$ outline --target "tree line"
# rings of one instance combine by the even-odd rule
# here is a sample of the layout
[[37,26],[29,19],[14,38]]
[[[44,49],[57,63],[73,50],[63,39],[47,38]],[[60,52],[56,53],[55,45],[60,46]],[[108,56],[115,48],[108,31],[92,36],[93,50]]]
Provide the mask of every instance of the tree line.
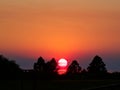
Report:
[[46,62],[45,61],[42,57],[39,57],[37,61],[37,62],[34,63],[33,68],[32,70],[24,70],[20,68],[18,64],[16,64],[14,60],[10,60],[5,57],[2,55],[0,55],[0,70],[1,76],[0,78],[4,78],[2,77],[9,78],[21,78],[42,79],[58,78],[73,79],[87,79],[92,78],[90,79],[95,78],[116,78],[116,79],[120,78],[120,73],[118,72],[109,73],[107,70],[106,65],[103,61],[101,57],[97,55],[95,56],[89,65],[86,69],[82,69],[82,68],[77,61],[78,60],[73,60],[69,66],[68,65],[67,70],[65,74],[61,75],[58,74],[59,67],[58,69],[57,65],[58,66],[56,61],[55,58],[52,58],[50,61]]

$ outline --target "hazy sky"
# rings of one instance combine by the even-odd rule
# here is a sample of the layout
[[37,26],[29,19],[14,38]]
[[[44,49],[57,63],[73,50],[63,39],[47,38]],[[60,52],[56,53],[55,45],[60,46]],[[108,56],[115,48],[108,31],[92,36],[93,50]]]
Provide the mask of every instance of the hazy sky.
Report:
[[11,59],[15,59],[18,64],[23,68],[30,68],[38,57],[41,56],[48,60],[55,56],[57,60],[61,58],[66,58],[69,62],[73,59],[77,59],[80,63],[81,66],[88,66],[92,59],[96,54],[100,55],[108,66],[108,70],[119,70],[120,68],[120,31],[120,0],[0,0],[0,53],[3,54]]

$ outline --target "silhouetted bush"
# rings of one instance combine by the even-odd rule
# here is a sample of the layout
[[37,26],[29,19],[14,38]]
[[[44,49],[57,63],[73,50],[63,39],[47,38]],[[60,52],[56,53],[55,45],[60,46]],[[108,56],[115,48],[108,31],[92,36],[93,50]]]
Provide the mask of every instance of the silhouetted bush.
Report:
[[3,76],[0,78],[4,78],[3,77],[6,78],[15,78],[19,76],[21,76],[19,75],[23,72],[22,71],[19,67],[19,65],[14,62],[16,61],[11,60],[11,61],[5,57],[1,55],[0,56],[0,75]]

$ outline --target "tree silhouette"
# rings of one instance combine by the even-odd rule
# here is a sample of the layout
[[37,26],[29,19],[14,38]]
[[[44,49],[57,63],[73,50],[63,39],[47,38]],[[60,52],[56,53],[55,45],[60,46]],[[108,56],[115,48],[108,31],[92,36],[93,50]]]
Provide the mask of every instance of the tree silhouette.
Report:
[[87,73],[86,69],[83,69],[81,72],[82,74]]
[[[0,74],[4,79],[4,77],[7,78],[14,78],[18,76],[21,76],[19,75],[23,72],[22,71],[19,67],[19,65],[14,62],[16,61],[11,61],[5,57],[1,55],[0,56]],[[8,77],[8,75],[9,75],[9,76]],[[1,78],[1,77],[0,76],[0,78]]]
[[74,61],[73,60],[71,64],[68,68],[67,73],[72,74],[76,74],[80,73],[81,69],[81,67],[80,67],[78,62],[75,60]]
[[98,56],[95,56],[93,60],[89,65],[87,69],[89,71],[87,72],[94,73],[106,73],[107,71],[106,67],[104,66],[106,66],[102,60],[102,58]]
[[53,57],[51,60],[46,63],[46,69],[47,73],[52,73],[56,72],[57,68],[55,67],[57,67],[57,63],[55,59]]
[[39,57],[37,63],[34,63],[34,70],[38,72],[45,72],[45,62],[43,58],[41,57]]

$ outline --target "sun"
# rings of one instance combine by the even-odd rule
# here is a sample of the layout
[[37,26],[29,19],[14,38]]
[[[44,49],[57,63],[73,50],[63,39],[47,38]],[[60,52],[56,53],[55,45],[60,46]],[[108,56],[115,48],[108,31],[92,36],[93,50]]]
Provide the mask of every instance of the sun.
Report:
[[58,66],[62,67],[66,67],[67,65],[67,60],[63,58],[58,61]]

